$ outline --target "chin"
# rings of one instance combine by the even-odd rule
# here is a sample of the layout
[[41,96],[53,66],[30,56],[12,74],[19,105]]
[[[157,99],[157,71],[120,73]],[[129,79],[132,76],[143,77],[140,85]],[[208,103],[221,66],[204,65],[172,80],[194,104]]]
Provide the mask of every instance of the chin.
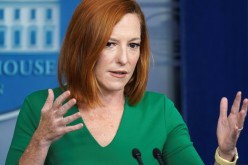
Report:
[[123,91],[124,92],[125,85],[118,85],[114,84],[116,85],[109,85],[102,88],[104,91],[108,92],[112,92]]
[[115,87],[109,88],[106,90],[111,91],[124,91],[124,86],[120,87]]

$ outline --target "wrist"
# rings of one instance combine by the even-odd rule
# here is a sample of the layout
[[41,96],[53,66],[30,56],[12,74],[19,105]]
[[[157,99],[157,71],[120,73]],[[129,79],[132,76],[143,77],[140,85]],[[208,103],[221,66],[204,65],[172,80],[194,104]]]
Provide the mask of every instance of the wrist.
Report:
[[224,155],[225,157],[227,157],[227,159],[223,157],[223,155],[221,155],[220,154],[219,146],[216,150],[215,157],[216,164],[217,163],[220,165],[236,165],[238,157],[237,149],[235,147],[235,151],[233,152],[235,152],[231,158],[229,154],[228,155]]
[[218,152],[220,157],[224,159],[229,161],[233,161],[236,153],[236,151],[237,153],[236,148],[234,150],[230,151],[227,153],[222,152],[218,146]]
[[37,147],[45,148],[49,148],[51,144],[50,142],[46,140],[43,136],[40,136],[38,132],[35,132],[32,138],[33,143],[35,143]]

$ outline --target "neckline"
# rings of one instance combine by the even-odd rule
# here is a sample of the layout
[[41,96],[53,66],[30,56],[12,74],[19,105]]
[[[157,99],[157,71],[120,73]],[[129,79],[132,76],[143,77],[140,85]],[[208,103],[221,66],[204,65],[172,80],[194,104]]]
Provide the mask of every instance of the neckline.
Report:
[[[83,127],[82,131],[84,131],[84,129],[87,133],[87,136],[88,134],[90,140],[99,148],[105,149],[110,147],[114,144],[117,139],[118,141],[118,138],[124,124],[122,123],[126,120],[125,119],[127,108],[127,100],[125,97],[124,107],[121,119],[117,130],[115,135],[109,144],[105,146],[100,145],[99,143],[94,137],[91,133],[87,126],[86,125],[82,117],[80,119],[84,126]],[[79,111],[78,107],[77,106],[77,111]]]

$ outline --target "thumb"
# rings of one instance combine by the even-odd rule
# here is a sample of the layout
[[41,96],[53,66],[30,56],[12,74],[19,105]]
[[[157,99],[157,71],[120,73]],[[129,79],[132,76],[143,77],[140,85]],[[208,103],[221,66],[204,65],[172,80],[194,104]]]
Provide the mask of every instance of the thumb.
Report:
[[52,89],[48,89],[48,95],[45,103],[43,107],[43,110],[48,110],[52,108],[54,99],[54,94]]

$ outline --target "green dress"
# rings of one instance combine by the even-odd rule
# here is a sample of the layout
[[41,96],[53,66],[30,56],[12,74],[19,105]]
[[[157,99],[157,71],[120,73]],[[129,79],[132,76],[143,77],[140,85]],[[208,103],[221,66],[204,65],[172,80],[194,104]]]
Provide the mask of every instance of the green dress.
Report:
[[[146,92],[144,96],[140,102],[134,106],[129,106],[127,98],[125,101],[124,112],[117,132],[111,143],[105,147],[100,146],[91,134],[85,125],[82,129],[69,133],[65,135],[50,146],[45,162],[48,165],[136,165],[138,164],[137,160],[132,157],[132,149],[137,148],[140,150],[142,159],[144,165],[156,165],[158,164],[157,160],[153,157],[152,151],[154,148],[158,148],[162,151],[164,162],[168,165],[180,165],[184,164],[189,165],[199,165],[204,164],[194,148],[189,135],[188,130],[181,116],[171,101],[165,95],[152,92]],[[14,134],[6,161],[6,165],[12,165],[16,164],[23,153],[39,123],[40,117],[40,112],[44,104],[47,97],[47,90],[42,90],[29,95],[25,100],[21,109],[18,117]],[[72,107],[66,115],[69,115],[78,112],[77,106]],[[59,96],[63,92],[58,88],[54,89],[55,97]],[[71,123],[71,125],[84,122],[81,118]]]

